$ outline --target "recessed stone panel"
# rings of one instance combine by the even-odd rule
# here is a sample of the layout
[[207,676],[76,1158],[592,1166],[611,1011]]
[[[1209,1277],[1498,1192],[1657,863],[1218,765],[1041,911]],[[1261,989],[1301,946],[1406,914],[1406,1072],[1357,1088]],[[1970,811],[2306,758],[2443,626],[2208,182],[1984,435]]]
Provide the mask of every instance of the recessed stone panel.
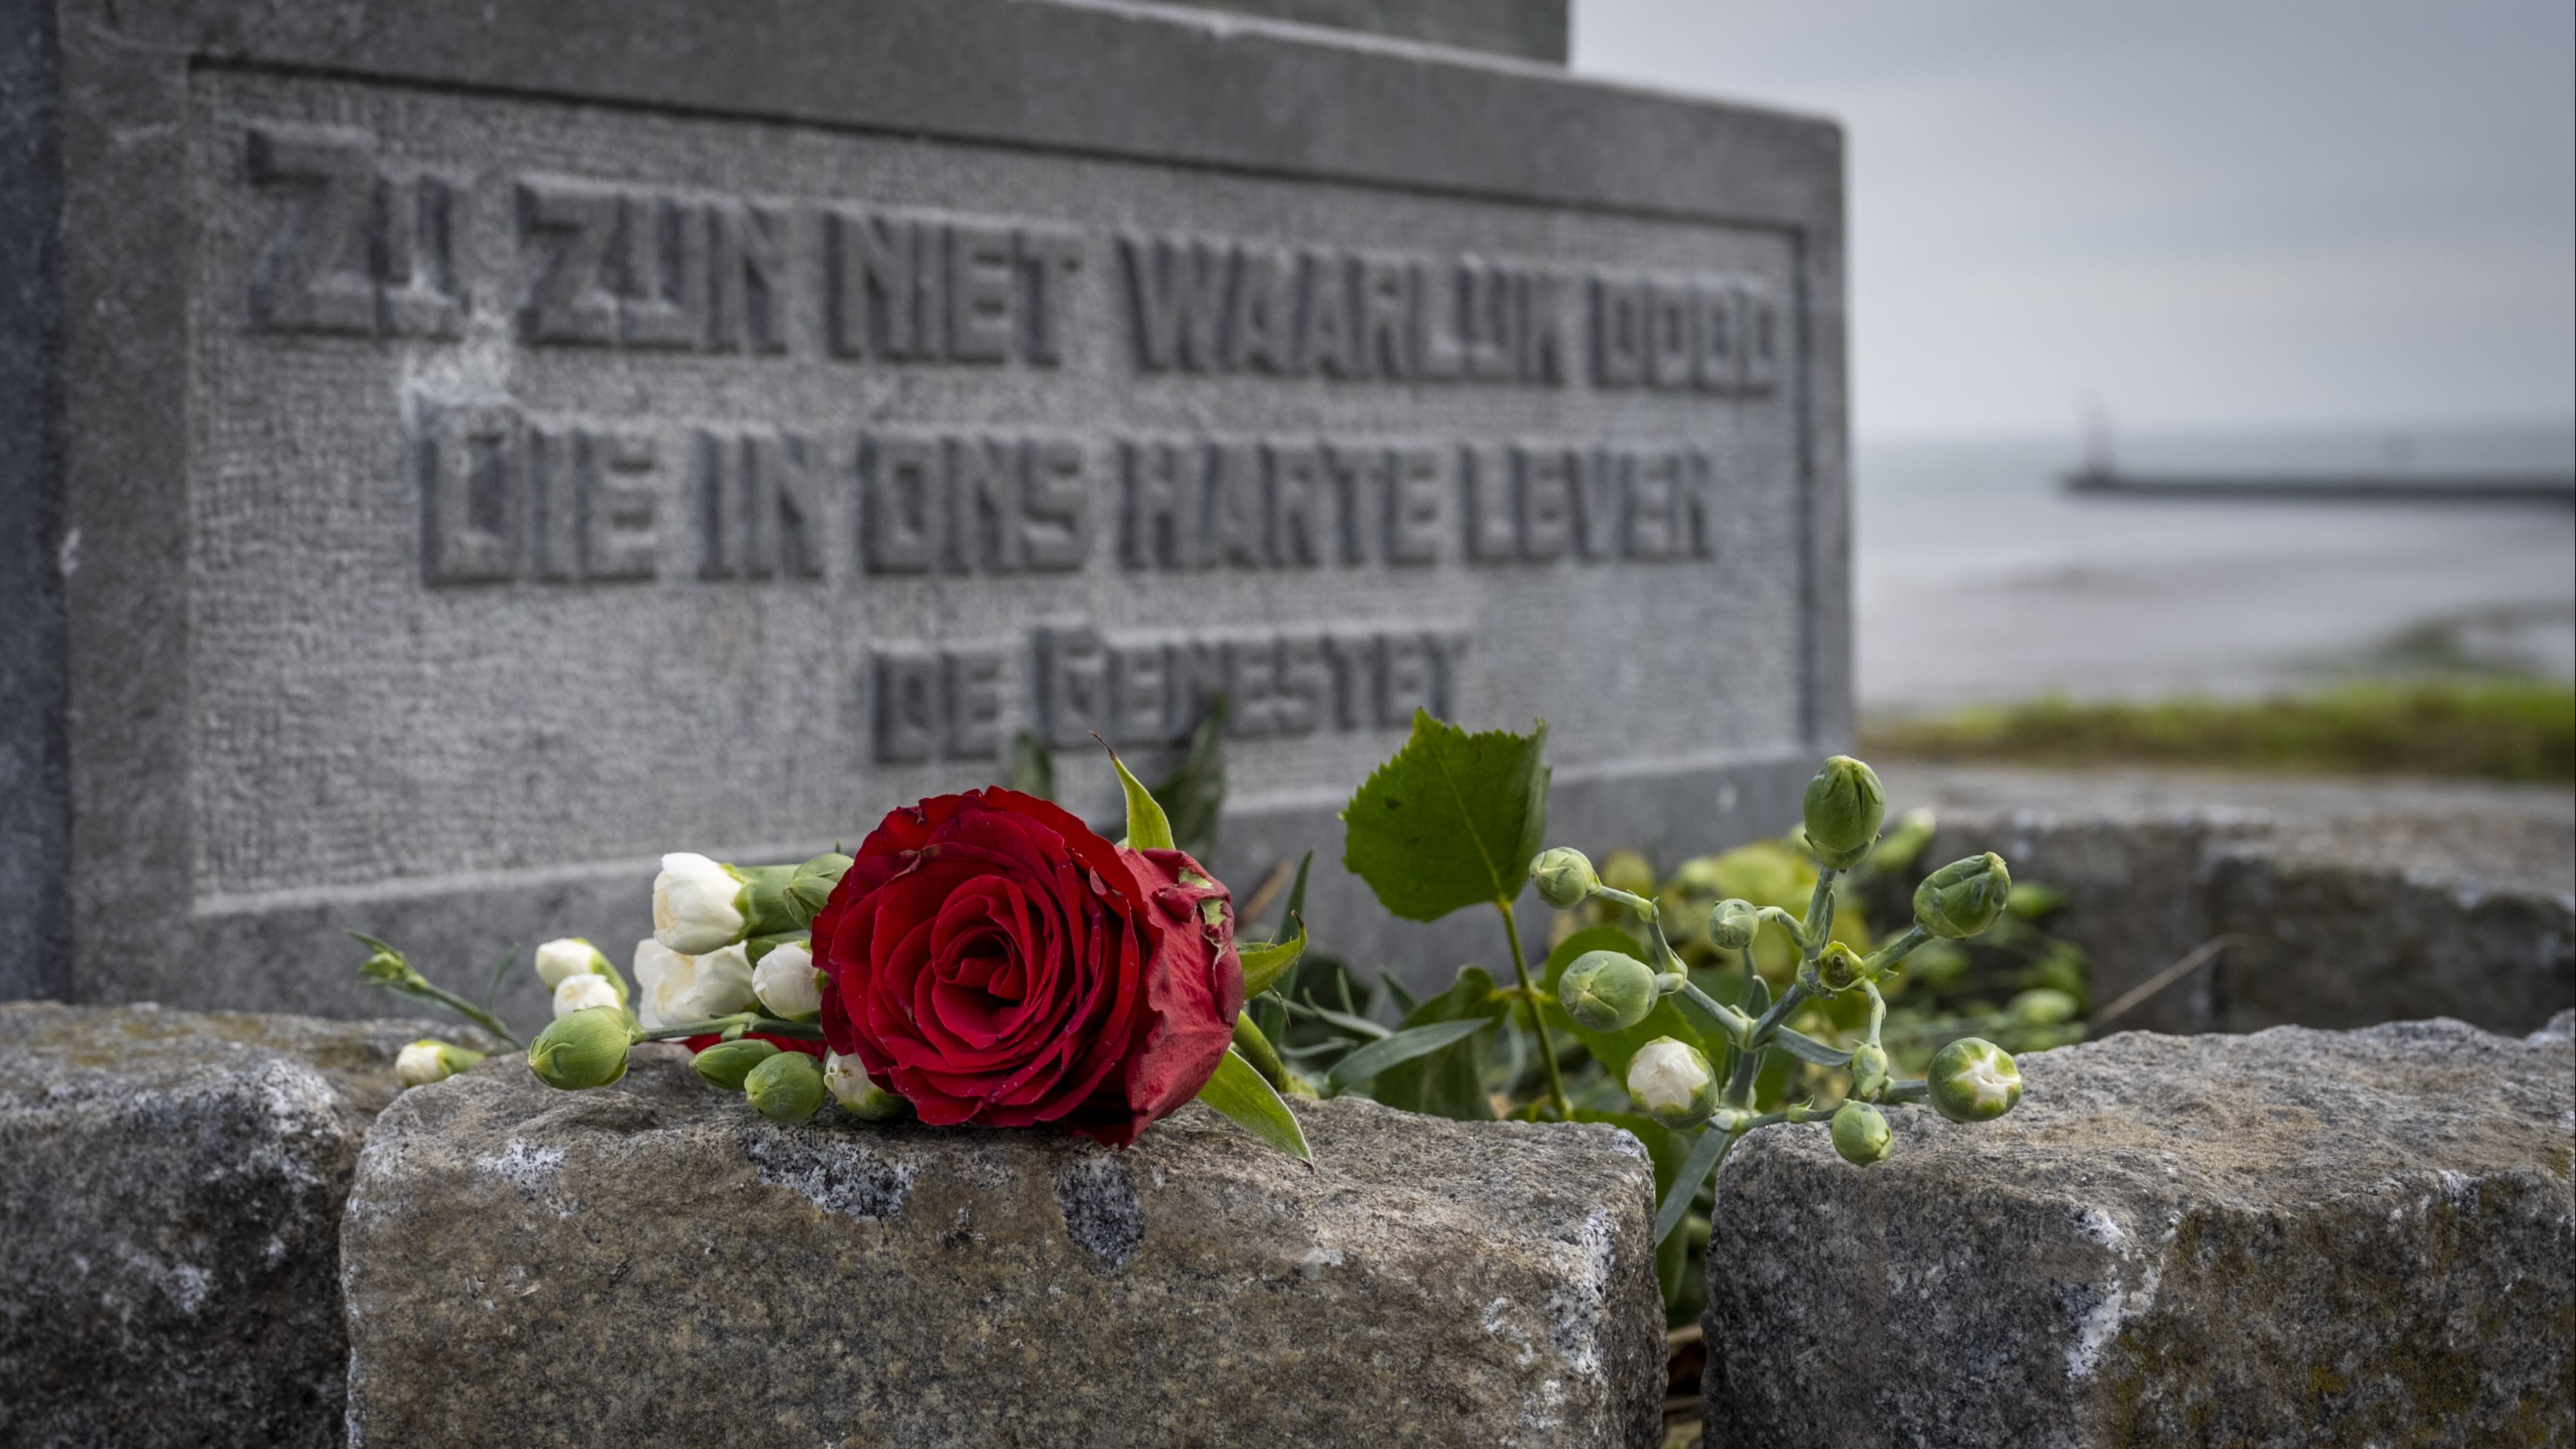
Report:
[[[69,40],[62,75],[140,84],[158,121],[141,160],[89,142],[110,111],[101,85],[68,85],[66,530],[100,572],[67,571],[73,994],[308,1002],[339,927],[383,927],[475,959],[562,930],[632,935],[650,857],[683,846],[731,858],[796,855],[855,838],[895,803],[994,780],[1023,729],[1055,748],[1068,802],[1097,814],[1113,799],[1096,734],[1155,769],[1223,693],[1233,701],[1226,872],[1252,878],[1305,847],[1338,855],[1330,811],[1424,709],[1481,726],[1550,721],[1563,821],[1593,837],[1695,848],[1779,824],[1791,779],[1843,724],[1838,151],[1830,126],[1640,97],[1517,69],[1160,14],[977,3],[862,7],[879,26],[575,12],[540,37],[461,6],[360,16],[345,34],[147,8],[115,21],[188,57],[165,67]],[[1356,883],[1326,872],[1318,928],[1360,955],[1395,945]],[[1276,109],[1198,88],[1223,71],[1305,98]],[[1729,149],[1661,175],[1634,164],[1644,151],[1718,139]],[[1639,780],[1665,802],[1638,821],[1608,803]],[[20,989],[65,989],[65,963],[32,962]],[[108,368],[162,409],[120,415]],[[1119,69],[1192,82],[1114,91]]]

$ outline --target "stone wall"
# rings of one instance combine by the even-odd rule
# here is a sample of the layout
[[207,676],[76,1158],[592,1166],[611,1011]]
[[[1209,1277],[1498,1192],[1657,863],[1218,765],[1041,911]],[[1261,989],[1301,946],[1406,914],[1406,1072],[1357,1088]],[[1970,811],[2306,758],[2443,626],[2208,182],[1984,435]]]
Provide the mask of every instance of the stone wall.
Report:
[[[392,1103],[391,1056],[427,1025],[32,1005],[0,1007],[0,1444],[130,1446],[383,1444],[712,1441],[730,1434],[908,1444],[942,1432],[1096,1445],[1226,1442],[1641,1445],[1653,1442],[1662,1351],[1646,1228],[1651,1179],[1630,1140],[1604,1127],[1445,1123],[1346,1100],[1300,1106],[1319,1161],[1307,1170],[1194,1107],[1117,1155],[1043,1135],[867,1127],[836,1116],[780,1129],[694,1079],[676,1047],[647,1048],[619,1088],[551,1093],[506,1057]],[[1820,1128],[1765,1130],[1727,1164],[1712,1236],[1710,1421],[1727,1444],[2566,1442],[2576,1303],[2576,1014],[2525,1040],[2449,1022],[2182,1038],[2140,1033],[2026,1058],[2022,1108],[1978,1129],[1899,1109],[1895,1156],[1864,1172],[1835,1159]]]
[[1749,1138],[1723,1172],[1710,1249],[1707,1403],[1711,1442],[1744,1449],[1936,1444],[2042,1444],[2074,1449],[2150,1444],[2566,1444],[2576,1406],[2576,1200],[2569,1180],[2576,1135],[2576,1012],[2523,1041],[2449,1021],[2409,1022],[2342,1034],[2284,1027],[2248,1036],[2138,1034],[2024,1057],[2022,1105],[1997,1123],[1956,1127],[1917,1107],[1893,1113],[1894,1154],[1865,1171],[1838,1160],[1820,1128],[1771,1130]]
[[317,1446],[340,1443],[348,1352],[337,1287],[343,1206],[367,1128],[398,1090],[391,1068],[402,1045],[435,1029],[414,1021],[324,1021],[300,1017],[0,1003],[0,1393],[0,1444],[12,1446]]
[[2494,1030],[2527,1033],[2576,1003],[2576,798],[2563,789],[2456,782],[2359,782],[2165,771],[2051,771],[1895,764],[1883,772],[1896,807],[1931,806],[1941,822],[1923,865],[1989,849],[2005,855],[2016,877],[2065,891],[2069,905],[2049,926],[2088,950],[2097,1010],[2213,940],[2225,942],[2210,960],[2119,1019],[2120,1030],[2248,1032],[2286,1023],[2339,1029],[2448,1015]]

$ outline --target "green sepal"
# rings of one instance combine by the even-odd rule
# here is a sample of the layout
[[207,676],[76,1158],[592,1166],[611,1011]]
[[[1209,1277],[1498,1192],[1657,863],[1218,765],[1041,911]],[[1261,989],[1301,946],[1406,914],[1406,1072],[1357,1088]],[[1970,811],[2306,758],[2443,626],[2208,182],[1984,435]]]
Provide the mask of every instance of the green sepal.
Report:
[[810,914],[800,920],[788,894],[791,879],[801,867],[793,865],[727,867],[743,883],[736,902],[745,919],[742,939],[776,935],[804,929],[810,922]]
[[1150,792],[1130,771],[1113,750],[1110,758],[1122,785],[1127,811],[1126,846],[1139,851],[1176,848],[1170,822],[1163,809]]
[[1313,1160],[1301,1128],[1281,1096],[1251,1063],[1229,1047],[1220,1061],[1216,1071],[1198,1095],[1198,1099],[1263,1142],[1306,1162]]
[[1247,999],[1269,990],[1302,956],[1308,944],[1308,937],[1302,919],[1292,918],[1296,926],[1296,933],[1287,940],[1267,943],[1238,944],[1238,952],[1242,965]]

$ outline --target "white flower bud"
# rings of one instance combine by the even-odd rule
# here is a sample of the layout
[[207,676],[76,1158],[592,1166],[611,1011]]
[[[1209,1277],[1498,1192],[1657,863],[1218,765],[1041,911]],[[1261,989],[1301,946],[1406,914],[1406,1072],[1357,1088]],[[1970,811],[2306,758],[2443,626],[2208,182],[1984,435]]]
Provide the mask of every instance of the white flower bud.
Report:
[[609,978],[586,972],[564,977],[553,990],[552,1015],[557,1018],[591,1007],[619,1007],[624,1004]]
[[787,941],[772,947],[753,968],[753,985],[760,1004],[773,1016],[792,1021],[810,1021],[819,1017],[822,1003],[809,946],[805,942]]
[[608,976],[611,963],[589,940],[581,938],[560,938],[542,943],[535,952],[535,967],[540,978],[550,992],[569,977],[586,974]]
[[632,962],[639,992],[638,1018],[647,1030],[744,1011],[755,1002],[751,966],[741,945],[728,946],[701,956],[684,955],[649,937],[638,942]]
[[708,953],[742,939],[747,923],[741,900],[743,884],[733,870],[703,855],[682,852],[666,854],[653,886],[652,899],[655,939],[673,952],[692,955]]
[[828,1052],[824,1065],[824,1082],[831,1095],[844,1109],[866,1120],[881,1121],[902,1115],[910,1105],[898,1095],[875,1086],[858,1058]]
[[1704,1052],[1679,1040],[1664,1036],[1646,1044],[1631,1057],[1626,1076],[1626,1088],[1642,1109],[1659,1122],[1675,1128],[1693,1127],[1708,1119],[1718,1105],[1718,1093],[1713,1071]]
[[406,1088],[426,1085],[449,1077],[484,1059],[485,1054],[435,1039],[422,1039],[407,1045],[398,1055],[395,1067],[396,1079]]

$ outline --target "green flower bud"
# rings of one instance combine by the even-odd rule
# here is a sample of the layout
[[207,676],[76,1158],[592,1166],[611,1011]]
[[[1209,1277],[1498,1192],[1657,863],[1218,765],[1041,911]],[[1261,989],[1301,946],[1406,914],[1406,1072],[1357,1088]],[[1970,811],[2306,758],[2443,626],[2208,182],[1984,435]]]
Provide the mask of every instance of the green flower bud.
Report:
[[1991,852],[1943,865],[1918,886],[1912,903],[1918,923],[1936,937],[1962,939],[1985,931],[2002,911],[2011,893],[2011,881],[2003,859]]
[[1846,943],[1836,941],[1827,943],[1819,956],[1817,966],[1819,979],[1828,991],[1840,993],[1857,987],[1864,977],[1863,958]]
[[395,1070],[397,1080],[405,1087],[426,1085],[459,1073],[484,1059],[486,1054],[436,1039],[423,1039],[407,1045],[398,1055]]
[[1588,1030],[1607,1033],[1625,1030],[1644,1020],[1658,997],[1654,973],[1646,963],[1619,951],[1603,949],[1585,953],[1570,964],[1560,979],[1560,1001],[1569,1016]]
[[641,1037],[630,1016],[619,1007],[601,1006],[577,1010],[550,1022],[528,1049],[528,1062],[535,1075],[549,1085],[569,1091],[610,1085],[626,1073],[628,1048]]
[[1579,851],[1566,846],[1545,850],[1532,861],[1529,872],[1541,899],[1550,907],[1561,910],[1570,909],[1587,899],[1600,882],[1589,859]]
[[794,867],[782,892],[800,929],[808,926],[826,903],[842,876],[852,864],[852,858],[836,851],[817,856]]
[[1718,902],[1711,910],[1708,925],[1708,937],[1712,945],[1726,950],[1743,950],[1750,946],[1758,933],[1761,920],[1757,908],[1750,902],[1742,899],[1730,898]]
[[1927,1078],[1929,1103],[1944,1117],[1959,1123],[1986,1122],[2010,1112],[2021,1097],[2021,1079],[2013,1058],[1992,1043],[1978,1038],[1961,1038],[1944,1047],[1933,1059]]
[[1631,1096],[1648,1115],[1661,1124],[1680,1131],[1693,1128],[1708,1120],[1720,1106],[1718,1083],[1706,1055],[1696,1047],[1665,1036],[1647,1043],[1631,1058],[1624,1082]]
[[1890,1059],[1883,1047],[1874,1043],[1865,1043],[1855,1049],[1850,1067],[1852,1078],[1850,1097],[1864,1101],[1875,1101],[1890,1081]]
[[826,1091],[821,1065],[812,1057],[802,1052],[780,1051],[752,1067],[742,1082],[745,1094],[756,1111],[774,1122],[795,1123],[812,1116],[822,1105]]
[[1859,863],[1878,838],[1886,807],[1885,791],[1878,778],[1866,764],[1854,758],[1839,755],[1828,759],[1807,787],[1804,797],[1804,823],[1808,844],[1825,866],[1843,870]]
[[1887,1158],[1891,1145],[1891,1132],[1885,1117],[1877,1108],[1864,1101],[1847,1100],[1831,1118],[1830,1133],[1837,1153],[1847,1161],[1859,1165],[1868,1165]]
[[692,1066],[702,1078],[721,1089],[742,1091],[746,1075],[763,1061],[778,1054],[781,1049],[772,1042],[749,1037],[712,1045],[692,1058]]
[[2007,1012],[2016,1023],[2027,1026],[2056,1026],[2072,1020],[2081,1009],[2077,1001],[2070,993],[2050,988],[2036,988],[2019,994],[2007,1005]]

